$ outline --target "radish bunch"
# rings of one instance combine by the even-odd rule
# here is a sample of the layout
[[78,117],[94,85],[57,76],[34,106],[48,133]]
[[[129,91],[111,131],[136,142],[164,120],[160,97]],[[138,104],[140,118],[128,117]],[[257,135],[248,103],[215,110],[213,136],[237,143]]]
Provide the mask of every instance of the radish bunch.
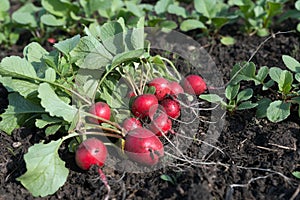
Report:
[[[185,93],[199,95],[207,89],[205,81],[199,75],[190,75],[181,81],[181,82],[169,81],[163,77],[155,78],[147,83],[147,87],[154,87],[155,91],[154,94],[145,93],[136,95],[133,91],[128,92],[127,97],[132,99],[130,108],[132,116],[128,116],[128,118],[123,121],[119,128],[122,128],[123,138],[125,140],[124,151],[129,159],[141,164],[149,166],[152,166],[158,163],[160,159],[164,154],[164,148],[161,140],[162,136],[166,137],[170,133],[175,133],[172,129],[172,120],[178,119],[180,116],[181,105],[178,96]],[[76,152],[76,163],[80,168],[85,170],[89,169],[91,165],[96,165],[100,167],[104,165],[107,154],[107,150],[102,142],[94,138],[90,138],[82,142],[79,146]],[[98,102],[90,106],[89,113],[98,117],[88,117],[89,122],[101,125],[104,122],[108,122],[111,117],[111,109],[105,102]]]

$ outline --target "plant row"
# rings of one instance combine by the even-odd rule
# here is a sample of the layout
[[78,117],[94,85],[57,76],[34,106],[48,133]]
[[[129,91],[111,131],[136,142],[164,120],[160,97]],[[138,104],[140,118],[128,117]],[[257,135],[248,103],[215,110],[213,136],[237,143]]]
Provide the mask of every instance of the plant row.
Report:
[[[241,31],[248,34],[257,34],[261,36],[269,35],[271,26],[275,26],[290,18],[299,19],[300,13],[300,1],[295,1],[293,10],[284,7],[291,2],[287,0],[261,0],[257,1],[247,0],[232,0],[228,1],[220,0],[196,0],[192,1],[162,0],[157,1],[154,5],[145,3],[138,0],[129,0],[99,1],[95,0],[85,1],[66,1],[60,0],[56,1],[46,0],[37,1],[33,3],[25,1],[20,1],[21,7],[11,13],[12,6],[9,0],[0,0],[0,44],[15,44],[24,31],[29,31],[35,41],[44,43],[47,39],[51,44],[62,39],[67,35],[73,35],[81,33],[82,27],[92,25],[97,26],[97,22],[102,24],[106,21],[115,20],[121,17],[125,19],[126,25],[130,26],[134,26],[142,16],[146,18],[145,25],[149,27],[156,27],[168,29],[176,29],[184,32],[194,30],[200,30],[199,34],[210,35],[215,35],[225,25],[229,25],[242,20]],[[221,42],[225,44],[231,44],[235,41],[229,36],[221,37]],[[300,30],[300,24],[292,29]]]

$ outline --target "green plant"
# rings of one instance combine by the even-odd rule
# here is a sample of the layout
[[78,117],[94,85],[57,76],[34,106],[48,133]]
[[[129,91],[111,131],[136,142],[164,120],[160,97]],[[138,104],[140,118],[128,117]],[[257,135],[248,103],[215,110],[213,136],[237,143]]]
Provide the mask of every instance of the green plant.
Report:
[[81,34],[82,26],[88,26],[93,23],[97,27],[97,21],[102,24],[107,20],[113,20],[122,17],[124,18],[127,24],[133,27],[142,16],[145,16],[145,11],[153,8],[147,4],[141,4],[140,1],[135,0],[125,1],[120,0],[106,1],[99,1],[95,0],[87,1],[82,0],[80,1],[67,1],[59,0],[55,1],[49,0],[41,0],[39,6],[35,5],[31,2],[23,2],[18,10],[14,11],[11,16],[9,15],[10,4],[8,0],[0,0],[0,22],[2,22],[0,26],[1,33],[0,36],[0,43],[14,44],[18,40],[19,34],[28,31],[32,34],[34,41],[38,41],[40,43],[44,43],[49,38],[50,38],[56,41],[63,39],[68,36],[59,36],[55,35],[58,31],[62,31],[71,35]]
[[174,0],[160,0],[156,2],[156,3],[153,7],[146,12],[146,15],[148,19],[146,22],[146,26],[153,27],[165,28],[171,30],[178,28],[178,24],[173,20],[168,19],[168,15],[172,14],[176,15],[177,18],[178,16],[178,21],[181,21],[181,18],[186,18],[187,14],[186,10],[181,6],[180,6],[178,1]]
[[229,11],[230,5],[224,1],[222,0],[221,1],[215,0],[194,0],[194,4],[196,13],[195,13],[197,17],[197,19],[207,26],[210,26],[208,30],[215,33],[219,31],[225,24],[232,22],[236,19],[237,15]]
[[[186,7],[192,3],[194,4],[194,9],[188,12],[184,7],[181,2],[173,0],[159,0],[154,7],[154,14],[150,13],[146,14],[149,18],[148,22],[147,22],[149,26],[158,26],[162,28],[175,29],[179,26],[180,30],[185,32],[191,30],[200,29],[207,34],[215,34],[226,24],[234,21],[237,17],[234,13],[230,13],[229,10],[230,6],[223,1],[212,0],[198,0],[187,2]],[[166,19],[168,15],[173,15],[177,17],[178,24],[174,21]],[[156,14],[157,16],[153,15]]]
[[232,5],[238,6],[240,10],[236,11],[240,18],[244,19],[245,23],[244,24],[244,28],[247,33],[251,35],[252,34],[256,34],[260,36],[265,36],[269,35],[269,29],[275,16],[279,16],[282,12],[283,10],[284,4],[287,0],[260,0],[256,1],[248,0],[231,0],[230,3]]
[[173,175],[162,174],[160,177],[162,180],[169,182],[174,185],[178,184],[177,183],[177,178],[179,178]]
[[253,94],[253,90],[250,88],[245,89],[240,91],[240,84],[238,83],[236,84],[230,84],[226,87],[225,92],[225,94],[226,100],[220,96],[215,94],[203,94],[199,96],[202,99],[212,103],[219,103],[222,107],[230,112],[234,112],[238,110],[242,110],[249,109],[256,107],[258,105],[257,103],[253,103],[250,99],[252,98]]
[[[239,85],[243,81],[253,81],[256,86],[260,86],[262,92],[267,90],[272,94],[269,96],[262,96],[254,95],[257,101],[253,104],[249,102],[244,102],[250,106],[245,109],[257,107],[256,116],[260,118],[266,117],[273,122],[279,122],[285,120],[290,115],[290,111],[298,107],[298,115],[300,118],[300,63],[293,58],[287,55],[283,55],[282,59],[287,69],[283,69],[276,67],[272,67],[270,68],[266,66],[260,67],[258,71],[257,70],[255,64],[251,62],[242,63],[234,66],[231,74],[232,76],[230,83],[226,88],[226,92],[225,96],[229,99],[229,103],[225,103],[219,95],[213,94],[202,95],[199,97],[210,102],[219,103],[232,112],[232,108],[236,108],[236,101],[232,100],[232,97],[238,97]],[[252,89],[248,88],[239,93],[239,94],[243,92],[243,95],[246,100],[252,97],[253,93]],[[229,105],[233,103],[233,107]]]
[[8,45],[8,46],[16,43],[19,38],[19,30],[15,27],[9,14],[10,6],[10,2],[7,0],[0,0],[0,44]]
[[[300,20],[300,0],[296,0],[294,5],[295,9],[291,9],[287,10],[281,17],[280,16],[279,23],[283,23],[282,22],[289,18],[296,19]],[[296,27],[296,29],[299,33],[300,31],[300,23],[298,23]]]

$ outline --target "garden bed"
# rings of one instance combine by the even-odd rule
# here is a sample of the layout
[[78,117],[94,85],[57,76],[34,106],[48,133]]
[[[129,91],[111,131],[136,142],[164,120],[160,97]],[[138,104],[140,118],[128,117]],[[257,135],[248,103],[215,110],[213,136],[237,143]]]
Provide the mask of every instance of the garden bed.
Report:
[[[298,189],[299,181],[290,174],[299,168],[300,153],[299,148],[299,139],[300,121],[295,112],[284,122],[276,124],[270,122],[265,119],[256,119],[254,112],[248,111],[246,112],[239,112],[226,116],[226,124],[217,143],[218,147],[223,150],[224,154],[219,152],[212,152],[206,160],[221,163],[217,165],[204,165],[200,168],[191,167],[184,172],[178,174],[177,183],[173,184],[159,178],[163,174],[175,175],[172,169],[165,169],[146,174],[127,174],[104,167],[112,187],[111,197],[118,199],[179,199],[183,198],[192,199],[223,199],[230,196],[234,199],[290,199]],[[33,143],[39,141],[44,137],[42,131],[34,129],[21,128],[9,136],[1,131],[1,184],[0,193],[2,199],[36,199],[14,179],[25,172],[24,154]],[[96,173],[84,173],[75,167],[72,155],[66,154],[67,165],[71,171],[66,183],[58,192],[46,199],[63,199],[67,198],[78,199],[92,199],[103,197],[105,190]],[[217,43],[212,49],[212,56],[220,70],[226,74],[236,62],[247,60],[264,39],[256,36],[250,36],[236,35],[237,41],[236,45],[229,47]],[[284,66],[280,59],[282,54],[289,54],[293,52],[295,57],[299,56],[299,37],[295,34],[283,34],[266,42],[253,58],[253,62],[269,66]],[[4,99],[6,92],[1,87],[1,105],[2,112],[7,102]],[[243,185],[240,187],[234,187],[234,183]],[[221,166],[228,163],[229,167]],[[232,185],[233,191],[229,190]]]

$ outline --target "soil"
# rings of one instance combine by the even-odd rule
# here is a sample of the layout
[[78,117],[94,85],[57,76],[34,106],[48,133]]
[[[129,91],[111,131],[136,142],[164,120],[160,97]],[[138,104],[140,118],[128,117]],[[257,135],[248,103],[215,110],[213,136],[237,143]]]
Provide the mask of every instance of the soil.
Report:
[[[300,199],[300,180],[293,177],[292,172],[300,169],[300,120],[295,111],[290,117],[281,123],[272,123],[265,119],[256,119],[254,109],[243,112],[227,113],[224,127],[215,145],[221,150],[214,148],[202,159],[207,163],[200,166],[186,166],[182,169],[167,167],[150,173],[124,173],[106,166],[102,169],[107,176],[112,190],[110,194],[110,199],[227,199]],[[23,157],[29,147],[45,138],[43,130],[23,127],[13,132],[11,136],[0,131],[0,178],[0,199],[82,199],[104,199],[107,191],[93,168],[87,172],[79,170],[74,163],[74,155],[62,147],[60,153],[70,171],[67,181],[55,194],[44,198],[35,198],[15,179],[27,171]],[[266,38],[245,35],[231,27],[224,27],[219,34],[233,36],[237,42],[232,46],[223,46],[217,38],[213,43],[210,38],[197,39],[211,55],[218,68],[224,75],[224,82],[228,81],[230,69],[236,63],[248,60],[258,47]],[[266,41],[256,53],[251,60],[259,66],[276,66],[284,68],[281,58],[283,54],[290,55],[300,61],[300,38],[298,33],[287,33],[277,35]],[[11,55],[20,55],[24,44],[14,46],[9,50],[1,48],[0,58]],[[0,112],[2,113],[7,105],[7,91],[0,86]],[[290,21],[283,26],[274,28],[274,32],[290,30],[297,23]],[[166,181],[160,178],[161,175],[168,175],[174,177],[174,183]],[[198,153],[197,144],[193,144],[190,149],[191,156]],[[194,36],[193,31],[189,35]]]

